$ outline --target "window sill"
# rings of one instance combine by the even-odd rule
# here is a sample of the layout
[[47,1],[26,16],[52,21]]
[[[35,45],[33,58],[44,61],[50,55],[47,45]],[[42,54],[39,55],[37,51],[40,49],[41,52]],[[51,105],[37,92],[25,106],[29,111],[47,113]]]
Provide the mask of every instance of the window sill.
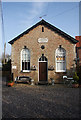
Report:
[[56,71],[56,73],[60,72],[59,73],[61,72],[62,73],[67,71],[65,70],[61,70],[63,71]]
[[28,72],[28,73],[32,71],[28,70],[21,70],[21,72],[26,73],[24,72]]

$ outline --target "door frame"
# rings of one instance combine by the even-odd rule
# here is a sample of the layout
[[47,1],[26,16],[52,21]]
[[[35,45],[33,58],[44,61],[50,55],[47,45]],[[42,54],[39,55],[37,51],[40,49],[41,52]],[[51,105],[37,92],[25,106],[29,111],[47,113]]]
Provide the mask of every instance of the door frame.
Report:
[[47,62],[47,82],[48,80],[48,61],[39,61],[39,58],[38,60],[38,83],[39,81],[39,62]]

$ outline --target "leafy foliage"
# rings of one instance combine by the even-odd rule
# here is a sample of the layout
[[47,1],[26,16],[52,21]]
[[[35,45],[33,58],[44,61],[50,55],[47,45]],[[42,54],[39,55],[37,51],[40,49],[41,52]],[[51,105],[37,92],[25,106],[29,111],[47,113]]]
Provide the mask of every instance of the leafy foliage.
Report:
[[10,80],[9,79],[8,83],[12,83],[14,81]]
[[76,81],[73,83],[78,83],[79,81],[79,75],[78,77],[76,71],[73,77],[73,79]]

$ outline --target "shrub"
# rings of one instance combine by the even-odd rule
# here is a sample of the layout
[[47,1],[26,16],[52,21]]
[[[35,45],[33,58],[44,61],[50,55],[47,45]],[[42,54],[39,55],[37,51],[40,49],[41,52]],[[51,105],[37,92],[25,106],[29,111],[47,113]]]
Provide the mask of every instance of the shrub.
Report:
[[81,84],[81,66],[77,65],[77,69],[75,70],[77,70],[77,74],[79,77],[79,84]]
[[73,77],[73,78],[75,81],[75,83],[78,83],[79,81],[79,75],[78,77],[76,71]]
[[8,82],[8,83],[12,83],[14,81],[11,80],[9,81]]

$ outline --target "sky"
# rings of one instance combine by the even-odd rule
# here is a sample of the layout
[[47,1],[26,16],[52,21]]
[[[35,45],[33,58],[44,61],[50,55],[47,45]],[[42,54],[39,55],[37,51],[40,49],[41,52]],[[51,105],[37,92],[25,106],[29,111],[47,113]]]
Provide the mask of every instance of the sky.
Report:
[[50,23],[71,36],[74,38],[79,35],[79,2],[2,2],[2,6],[3,20],[3,34],[4,32],[3,39],[3,43],[7,42],[6,43],[6,53],[11,54],[11,46],[8,42],[29,28],[33,25],[40,21],[41,19],[40,17],[42,16],[42,20],[43,19]]

